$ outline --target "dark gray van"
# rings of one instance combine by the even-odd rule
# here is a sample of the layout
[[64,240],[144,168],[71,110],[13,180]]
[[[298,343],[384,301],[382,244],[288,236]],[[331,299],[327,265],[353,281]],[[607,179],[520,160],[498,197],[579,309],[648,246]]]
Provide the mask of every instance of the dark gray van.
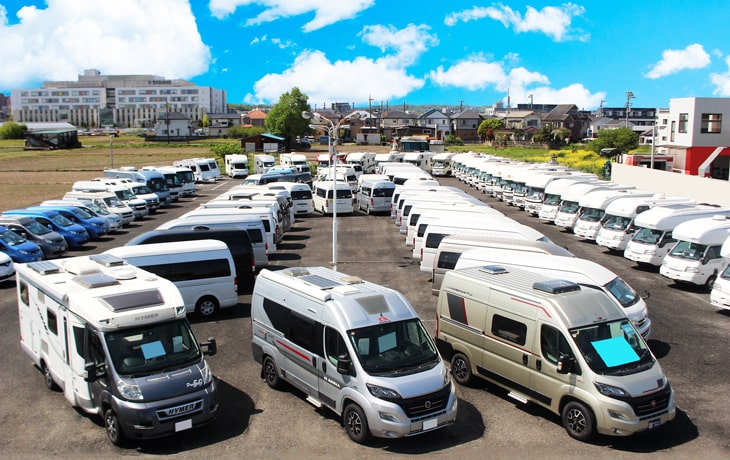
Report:
[[62,257],[68,251],[68,246],[63,236],[55,231],[38,222],[33,218],[28,216],[12,215],[4,215],[0,217],[0,224],[15,232],[30,241],[38,245],[41,249],[43,253],[44,259],[50,259]]
[[238,278],[238,294],[250,293],[253,287],[255,279],[255,268],[253,248],[247,231],[237,227],[220,227],[212,228],[204,226],[198,226],[191,229],[181,228],[162,230],[154,230],[142,233],[125,244],[129,246],[155,243],[210,239],[222,241],[227,245],[232,255]]

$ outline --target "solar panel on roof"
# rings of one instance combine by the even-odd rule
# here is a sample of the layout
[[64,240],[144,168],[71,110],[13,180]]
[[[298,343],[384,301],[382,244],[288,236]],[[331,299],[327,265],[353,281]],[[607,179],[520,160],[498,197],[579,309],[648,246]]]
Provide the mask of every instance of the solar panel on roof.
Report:
[[303,280],[309,283],[317,286],[323,289],[329,289],[333,287],[341,285],[338,281],[333,280],[317,275],[308,275],[302,277]]
[[44,260],[45,261],[40,261],[28,263],[28,267],[32,269],[38,273],[42,275],[50,274],[54,273],[58,273],[61,269],[58,265],[53,262]]

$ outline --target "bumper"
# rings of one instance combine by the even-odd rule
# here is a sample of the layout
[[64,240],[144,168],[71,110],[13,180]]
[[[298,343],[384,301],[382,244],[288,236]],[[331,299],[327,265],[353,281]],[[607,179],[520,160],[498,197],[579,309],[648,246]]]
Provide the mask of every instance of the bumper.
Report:
[[417,435],[447,427],[455,422],[457,411],[458,403],[453,384],[447,407],[443,410],[412,419],[408,418],[401,408],[395,404],[383,402],[376,402],[366,409],[371,434],[376,437],[385,438],[399,438]]
[[673,280],[678,281],[685,282],[697,285],[704,285],[709,277],[709,275],[695,272],[689,272],[682,270],[678,270],[668,266],[666,264],[662,264],[659,271],[661,275]]
[[668,423],[674,419],[676,414],[676,409],[674,399],[674,394],[672,393],[668,406],[665,410],[638,418],[631,407],[626,403],[614,400],[605,401],[598,415],[600,419],[597,424],[597,430],[600,434],[614,436],[628,436],[658,428]]
[[730,311],[730,294],[721,291],[717,289],[716,284],[710,295],[710,301],[712,305],[716,307],[725,309]]
[[613,250],[626,250],[627,240],[623,237],[618,238],[611,236],[606,236],[599,234],[596,238],[596,243],[601,246],[606,247]]
[[644,263],[653,265],[659,267],[662,263],[663,259],[658,257],[654,254],[648,254],[643,251],[637,251],[631,248],[627,247],[624,252],[624,257],[635,262],[640,263]]

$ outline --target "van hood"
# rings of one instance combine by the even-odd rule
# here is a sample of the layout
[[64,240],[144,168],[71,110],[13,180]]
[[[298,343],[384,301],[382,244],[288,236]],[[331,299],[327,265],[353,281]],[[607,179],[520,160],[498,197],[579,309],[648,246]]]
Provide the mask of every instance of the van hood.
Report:
[[375,385],[396,391],[401,397],[405,399],[435,392],[441,390],[445,385],[445,376],[448,376],[448,370],[441,359],[438,364],[419,372],[405,373],[404,375],[392,376],[370,376],[367,381],[368,384]]
[[660,390],[665,387],[668,383],[666,376],[658,361],[654,361],[653,366],[645,371],[627,375],[595,375],[594,382],[610,385],[621,388],[629,393],[634,398],[642,397]]
[[210,382],[206,384],[205,372],[210,372],[203,358],[195,364],[164,372],[137,377],[125,378],[125,380],[138,385],[145,401],[150,401],[166,399],[190,393],[201,389],[207,386]]

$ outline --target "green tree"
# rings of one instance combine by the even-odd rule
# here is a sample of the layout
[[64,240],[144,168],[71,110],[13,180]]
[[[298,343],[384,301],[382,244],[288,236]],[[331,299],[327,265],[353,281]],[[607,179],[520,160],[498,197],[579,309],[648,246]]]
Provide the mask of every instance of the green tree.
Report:
[[494,130],[505,128],[505,124],[503,120],[495,118],[488,118],[480,123],[478,127],[477,133],[482,140],[490,141],[494,140]]
[[310,131],[309,125],[310,121],[302,118],[302,112],[310,110],[308,100],[308,96],[303,93],[295,86],[291,91],[280,96],[279,102],[273,106],[271,110],[267,115],[265,121],[265,125],[268,131],[275,135],[285,138],[286,149],[288,150],[298,136],[307,135]]
[[210,120],[208,116],[208,114],[204,114],[202,120],[202,127],[204,127],[206,128],[210,126]]
[[27,126],[23,124],[19,124],[15,122],[11,121],[7,121],[0,126],[0,139],[23,139],[27,130]]
[[599,154],[602,148],[616,148],[623,152],[627,153],[631,150],[638,148],[639,144],[639,134],[629,128],[623,127],[624,128],[612,129],[605,129],[598,131],[598,136],[589,145],[590,149]]
[[234,126],[229,128],[228,133],[229,137],[240,139],[249,137],[264,133],[266,130],[261,127],[250,127]]
[[242,148],[240,144],[224,143],[212,145],[210,151],[217,157],[221,159],[225,159],[225,155],[232,154],[240,154],[245,153]]

